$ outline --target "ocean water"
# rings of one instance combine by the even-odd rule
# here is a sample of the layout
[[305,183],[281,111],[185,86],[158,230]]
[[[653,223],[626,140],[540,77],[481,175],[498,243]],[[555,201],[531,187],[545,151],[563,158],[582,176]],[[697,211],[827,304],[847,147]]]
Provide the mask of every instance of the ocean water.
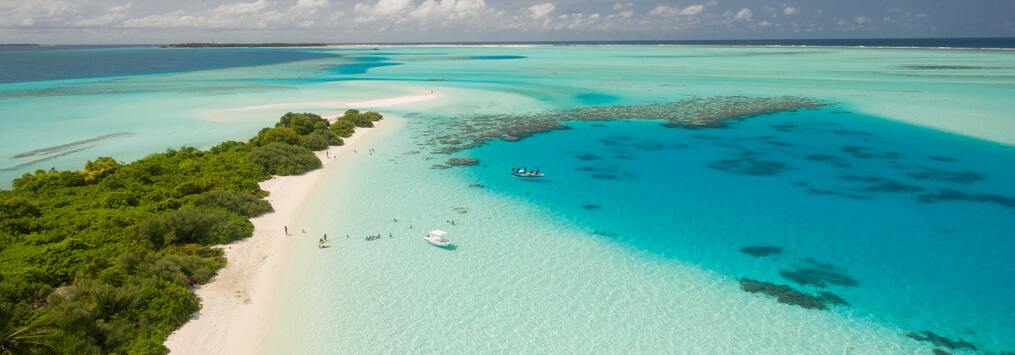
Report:
[[284,49],[260,49],[240,48],[218,49],[171,48],[98,46],[46,46],[42,47],[0,47],[0,78],[0,84],[23,82],[157,74],[275,64],[326,57],[328,54]]
[[[16,82],[0,83],[0,116],[6,129],[0,132],[0,179],[5,181],[37,169],[80,167],[82,161],[102,154],[129,161],[168,147],[184,145],[206,147],[220,140],[245,138],[287,110],[338,111],[345,103],[438,90],[479,90],[476,95],[447,98],[455,104],[432,107],[447,115],[531,111],[608,104],[641,104],[712,95],[802,95],[836,103],[853,111],[1008,144],[1015,144],[1015,128],[1010,123],[1015,87],[1015,52],[1000,50],[956,50],[686,46],[397,47],[378,48],[202,49],[130,48],[2,49],[0,61],[0,76]],[[25,156],[21,153],[57,147],[44,156]],[[166,62],[170,67],[152,64]]]
[[[286,111],[339,112],[355,102],[440,91],[439,100],[379,109],[400,116],[385,123],[393,126],[331,171],[304,210],[299,226],[309,233],[293,243],[280,281],[268,337],[262,340],[266,353],[483,352],[926,353],[936,346],[905,336],[926,331],[991,352],[1015,350],[1015,289],[1012,285],[1015,219],[1015,122],[1015,53],[992,50],[958,50],[688,46],[394,47],[285,49],[285,63],[147,73],[0,84],[0,175],[6,180],[35,169],[72,168],[99,154],[127,160],[179,145],[206,147],[222,140],[248,137]],[[434,132],[492,114],[508,121],[532,111],[551,116],[577,107],[652,104],[691,97],[730,96],[807,96],[829,104],[821,109],[752,117],[718,129],[667,128],[654,121],[567,122],[569,129],[539,134],[517,142],[496,141],[451,155],[435,154]],[[823,310],[805,309],[740,289],[741,278],[786,285],[806,294],[831,293],[848,303]],[[447,229],[456,248],[444,251],[425,244],[419,236],[433,228]],[[542,169],[548,177],[534,181],[511,178],[507,169],[521,166]],[[452,156],[478,158],[479,166],[432,169]],[[326,232],[332,247],[318,251],[315,241]],[[760,251],[780,251],[759,257],[741,251],[748,246]],[[381,240],[364,241],[369,234],[382,234]]]
[[[1015,269],[1006,256],[1015,246],[1010,237],[1015,204],[927,198],[946,188],[967,193],[1013,197],[1011,148],[832,109],[757,117],[719,130],[666,129],[657,122],[572,123],[573,129],[538,135],[519,142],[498,142],[456,155],[480,159],[479,166],[431,170],[444,157],[418,153],[417,132],[425,129],[425,115],[395,121],[397,132],[373,138],[332,172],[300,220],[308,235],[296,235],[280,286],[272,336],[264,340],[266,353],[486,352],[645,353],[663,352],[722,353],[884,353],[929,352],[933,346],[904,337],[911,332],[931,331],[951,339],[964,339],[984,351],[1009,350],[1015,329],[1010,324],[1015,291],[1008,281]],[[738,289],[741,277],[789,285],[806,292],[830,291],[850,303],[826,311],[806,310]],[[797,285],[779,272],[827,267],[854,281],[856,285]],[[785,164],[778,172],[756,166],[753,175],[715,163],[745,157]],[[454,250],[436,249],[419,239],[426,230],[448,229]],[[521,180],[508,175],[508,168],[525,165],[548,173],[543,180]],[[740,249],[760,245],[781,247],[782,253],[755,258]],[[326,232],[331,246],[320,251],[314,242]],[[382,235],[381,240],[365,241],[365,235]]]

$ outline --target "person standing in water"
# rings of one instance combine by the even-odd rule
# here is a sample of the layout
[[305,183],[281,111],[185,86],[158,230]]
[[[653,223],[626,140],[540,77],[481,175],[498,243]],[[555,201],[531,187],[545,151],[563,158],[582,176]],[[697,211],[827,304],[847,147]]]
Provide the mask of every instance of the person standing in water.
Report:
[[327,241],[327,237],[326,232],[323,236],[323,240],[326,241]]

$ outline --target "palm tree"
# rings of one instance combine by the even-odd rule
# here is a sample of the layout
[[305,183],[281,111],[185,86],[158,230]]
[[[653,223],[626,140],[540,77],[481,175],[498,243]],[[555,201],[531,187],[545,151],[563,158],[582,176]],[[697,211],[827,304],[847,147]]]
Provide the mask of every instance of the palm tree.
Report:
[[17,328],[11,327],[10,324],[0,324],[0,355],[28,354],[35,353],[55,353],[55,349],[50,342],[54,334],[54,329],[50,323],[38,317],[27,325]]

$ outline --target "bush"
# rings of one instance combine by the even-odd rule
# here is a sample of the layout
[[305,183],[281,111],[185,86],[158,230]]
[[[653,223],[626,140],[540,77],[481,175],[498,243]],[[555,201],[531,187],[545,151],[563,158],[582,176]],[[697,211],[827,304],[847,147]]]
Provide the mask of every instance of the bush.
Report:
[[[319,150],[327,148],[327,146],[339,146],[344,144],[343,139],[329,129],[317,129],[305,137],[305,142],[304,146],[312,150]],[[315,145],[320,148],[315,149],[308,144],[307,142],[313,140]],[[325,145],[324,147],[320,147],[321,141],[323,141]]]
[[348,138],[352,136],[356,127],[350,122],[339,117],[335,122],[331,124],[329,128],[331,132],[335,133],[339,137],[344,138]]
[[198,196],[194,203],[197,207],[220,208],[247,217],[255,217],[273,211],[272,206],[266,201],[258,197],[251,194],[228,191],[209,191]]
[[313,151],[318,151],[326,149],[329,147],[328,139],[318,134],[312,134],[305,137],[303,147],[304,147]]
[[369,112],[363,113],[362,115],[367,117],[368,118],[372,121],[379,121],[383,119],[383,115],[377,112],[371,111]]
[[93,161],[87,161],[83,170],[82,173],[85,183],[94,183],[109,175],[122,165],[111,157],[101,157]]
[[275,143],[280,143],[299,146],[303,144],[303,137],[299,135],[296,131],[291,128],[281,127],[276,127],[274,128],[265,128],[260,131],[256,137],[251,140],[251,143],[257,146],[263,146]]
[[138,227],[138,234],[157,246],[161,247],[173,244],[200,243],[205,244],[222,244],[251,236],[253,231],[253,225],[244,218],[221,209],[199,208],[183,208],[144,220]]
[[304,173],[321,167],[321,161],[308,149],[301,147],[278,143],[272,143],[267,145],[256,148],[248,155],[249,160],[255,164],[260,165],[268,173],[274,175],[295,175]]
[[312,113],[295,113],[289,112],[282,116],[276,126],[279,127],[292,128],[298,135],[306,135],[319,128],[328,128],[328,121],[320,116]]
[[336,120],[341,121],[346,121],[352,124],[353,126],[358,127],[366,128],[373,127],[374,116],[365,114],[361,114],[358,110],[351,109],[346,111],[343,115]]

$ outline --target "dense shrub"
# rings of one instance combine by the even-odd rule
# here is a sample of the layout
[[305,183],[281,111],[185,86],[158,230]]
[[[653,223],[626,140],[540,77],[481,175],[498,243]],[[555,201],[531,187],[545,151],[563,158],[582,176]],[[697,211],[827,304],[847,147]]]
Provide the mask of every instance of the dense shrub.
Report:
[[362,114],[357,110],[347,110],[342,116],[337,119],[339,121],[345,121],[351,124],[356,127],[360,127],[364,128],[373,127],[373,123],[374,121],[373,116]]
[[351,137],[354,133],[355,127],[352,123],[345,119],[339,118],[329,126],[329,130],[336,134],[338,137],[347,138]]
[[327,129],[318,129],[304,137],[304,147],[314,151],[326,149],[328,146],[344,144],[344,141],[333,132]]
[[301,174],[321,167],[321,161],[309,150],[302,147],[278,143],[273,143],[264,146],[258,147],[251,151],[249,155],[250,161],[263,167],[269,174],[276,175],[292,175]]
[[101,157],[93,161],[87,161],[83,170],[82,173],[85,183],[94,183],[114,172],[121,164],[111,157]]
[[328,126],[328,121],[320,116],[312,113],[295,113],[289,112],[282,116],[276,126],[279,127],[292,128],[298,135],[306,135],[312,132],[316,129],[326,129]]
[[312,134],[305,137],[303,147],[313,151],[318,151],[326,149],[330,146],[329,145],[327,138],[317,134]]
[[227,191],[210,191],[202,194],[197,197],[194,203],[198,207],[220,208],[247,217],[255,217],[273,211],[271,205],[266,201],[252,194]]
[[276,127],[274,128],[265,128],[260,131],[256,137],[251,140],[251,143],[257,146],[262,146],[274,143],[280,143],[292,145],[303,145],[303,137],[294,130],[295,129],[284,127]]
[[165,213],[157,217],[147,219],[140,224],[138,230],[138,234],[160,247],[172,244],[199,243],[204,244],[223,244],[252,235],[253,227],[249,221],[237,215],[221,209],[197,208],[184,208]]

